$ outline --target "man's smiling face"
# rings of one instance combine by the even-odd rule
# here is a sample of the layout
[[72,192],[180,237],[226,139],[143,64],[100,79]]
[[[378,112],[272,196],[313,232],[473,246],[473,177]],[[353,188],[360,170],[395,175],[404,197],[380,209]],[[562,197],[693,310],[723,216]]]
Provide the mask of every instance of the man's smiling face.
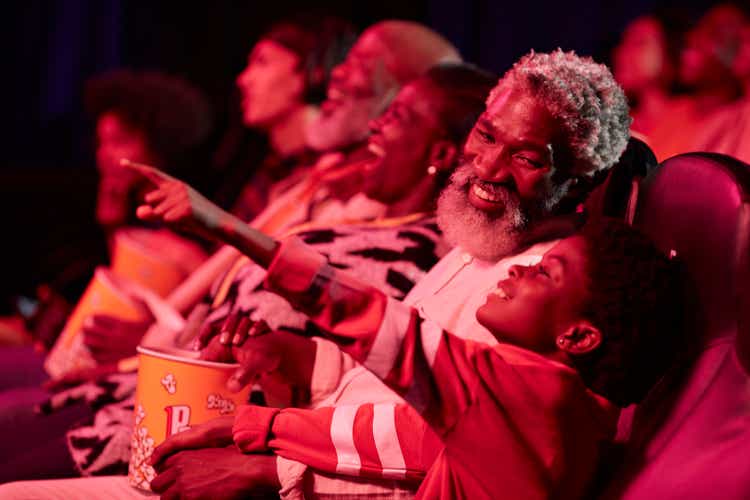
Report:
[[378,29],[371,28],[363,34],[349,52],[345,60],[333,69],[328,87],[326,100],[321,104],[321,113],[307,129],[307,141],[309,146],[318,151],[329,151],[348,146],[364,139],[369,135],[369,121],[381,114],[394,96],[399,86],[385,65],[388,50],[381,40]]
[[506,210],[505,198],[516,198],[525,217],[533,219],[547,212],[558,199],[554,192],[552,181],[552,175],[555,169],[555,145],[559,135],[559,126],[547,110],[532,96],[522,91],[508,88],[497,93],[489,103],[485,112],[479,119],[469,136],[464,151],[465,163],[472,165],[473,175],[467,194],[469,202],[475,207],[491,216],[501,217]]
[[550,214],[567,190],[568,183],[556,184],[553,180],[560,154],[561,127],[545,107],[532,95],[515,87],[510,83],[500,82],[500,88],[488,103],[486,110],[476,123],[466,142],[462,163],[452,178],[451,183],[442,193],[438,208],[439,222],[449,241],[453,244],[462,247],[476,257],[487,260],[500,258],[516,248],[526,227]]

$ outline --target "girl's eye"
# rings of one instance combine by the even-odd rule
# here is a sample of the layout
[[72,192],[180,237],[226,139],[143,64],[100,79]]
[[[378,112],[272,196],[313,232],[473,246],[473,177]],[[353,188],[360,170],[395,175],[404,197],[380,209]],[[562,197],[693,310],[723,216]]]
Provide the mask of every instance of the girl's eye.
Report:
[[539,265],[537,269],[539,274],[549,278],[550,276],[549,271],[547,267],[542,265]]

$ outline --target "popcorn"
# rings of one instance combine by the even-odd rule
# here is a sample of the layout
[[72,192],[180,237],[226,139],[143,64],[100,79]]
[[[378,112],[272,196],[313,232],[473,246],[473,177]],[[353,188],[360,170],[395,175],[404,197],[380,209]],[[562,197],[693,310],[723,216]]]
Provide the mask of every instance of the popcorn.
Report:
[[176,379],[172,373],[167,373],[161,380],[162,385],[169,394],[175,394],[177,382]]
[[135,419],[136,425],[131,440],[131,459],[129,465],[129,480],[131,485],[144,489],[150,489],[150,483],[156,475],[155,471],[148,462],[154,450],[154,440],[149,433],[148,429],[140,424],[145,417],[145,412],[142,406],[138,405],[135,412]]

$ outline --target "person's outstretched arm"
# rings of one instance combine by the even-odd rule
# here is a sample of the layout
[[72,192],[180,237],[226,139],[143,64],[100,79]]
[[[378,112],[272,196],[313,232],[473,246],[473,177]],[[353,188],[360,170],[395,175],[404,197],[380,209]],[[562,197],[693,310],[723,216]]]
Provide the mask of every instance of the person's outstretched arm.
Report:
[[143,205],[138,207],[136,215],[143,220],[158,221],[190,231],[204,237],[217,240],[233,246],[263,267],[268,267],[278,246],[277,242],[269,236],[251,227],[236,217],[225,211],[207,199],[187,184],[153,167],[123,159],[121,166],[138,172],[155,186],[154,190],[146,194]]
[[352,276],[328,266],[324,257],[293,238],[286,240],[283,249],[276,240],[248,226],[210,202],[186,184],[152,167],[124,160],[123,166],[134,169],[150,180],[157,188],[145,196],[145,204],[138,208],[137,215],[145,220],[158,220],[177,225],[231,244],[263,267],[270,267],[266,282],[269,289],[285,297],[296,307],[309,315],[320,327],[333,334],[337,343],[392,388],[401,394],[422,413],[439,433],[450,426],[468,404],[477,378],[471,365],[473,346],[444,332],[434,323],[422,320],[415,311],[397,301],[388,298],[377,289],[362,283]]

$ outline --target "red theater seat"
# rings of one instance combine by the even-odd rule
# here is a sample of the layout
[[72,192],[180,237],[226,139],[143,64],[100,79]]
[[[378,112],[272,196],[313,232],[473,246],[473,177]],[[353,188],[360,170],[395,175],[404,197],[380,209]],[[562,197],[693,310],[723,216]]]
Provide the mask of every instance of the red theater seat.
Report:
[[640,500],[653,499],[750,499],[750,267],[750,166],[729,157],[716,154],[692,153],[671,158],[649,175],[642,184],[635,223],[651,236],[664,251],[674,250],[685,265],[690,280],[686,316],[686,341],[693,334],[697,348],[649,397],[636,411],[626,445],[625,460],[603,497]]

